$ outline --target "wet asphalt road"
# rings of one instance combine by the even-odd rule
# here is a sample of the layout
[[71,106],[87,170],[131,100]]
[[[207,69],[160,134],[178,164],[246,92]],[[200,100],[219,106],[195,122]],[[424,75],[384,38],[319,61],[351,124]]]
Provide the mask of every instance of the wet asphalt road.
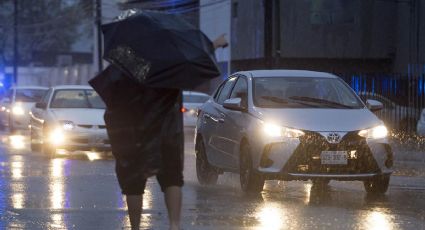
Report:
[[[267,182],[263,194],[256,197],[247,197],[240,192],[237,174],[226,174],[220,177],[218,186],[202,187],[197,184],[191,140],[187,140],[186,152],[185,179],[182,221],[183,229],[425,229],[425,176],[421,174],[404,174],[401,169],[392,179],[390,188],[385,196],[377,197],[366,196],[361,182],[331,182],[329,187],[319,190],[312,188],[310,182]],[[13,147],[9,137],[3,134],[0,146],[0,229],[129,229],[129,222],[126,216],[126,207],[115,178],[113,158],[104,158],[90,161],[86,156],[78,157],[65,157],[50,159],[37,152],[30,152],[28,143],[20,147],[19,138]],[[148,182],[144,198],[144,212],[142,216],[142,229],[167,229],[167,215],[159,186],[154,178]],[[415,167],[420,171],[425,168],[425,163],[402,162],[415,172]]]

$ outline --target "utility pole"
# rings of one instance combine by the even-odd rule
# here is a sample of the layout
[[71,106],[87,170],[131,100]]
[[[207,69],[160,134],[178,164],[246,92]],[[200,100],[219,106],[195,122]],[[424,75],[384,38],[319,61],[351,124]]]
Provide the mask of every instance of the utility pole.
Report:
[[19,57],[18,44],[18,0],[14,0],[14,30],[13,28],[14,39],[13,48],[14,52],[13,57],[13,83],[15,84],[17,83],[18,73],[17,74],[18,68]]
[[269,63],[273,54],[273,43],[272,45],[273,37],[273,2],[269,0],[265,0],[263,1],[264,7],[264,18],[265,16],[264,25],[264,44],[265,56],[267,63],[267,67],[271,68],[271,63]]
[[102,18],[102,8],[101,10],[102,5],[101,0],[95,0],[96,23],[97,29],[97,56],[98,68],[98,72],[101,72],[103,69],[102,50],[102,34],[101,30]]

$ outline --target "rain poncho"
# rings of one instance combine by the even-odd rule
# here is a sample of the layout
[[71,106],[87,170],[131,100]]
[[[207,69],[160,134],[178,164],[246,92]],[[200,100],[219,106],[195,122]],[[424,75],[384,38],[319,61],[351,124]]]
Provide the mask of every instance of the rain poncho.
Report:
[[[150,88],[142,85],[125,76],[119,76],[122,72],[110,65],[106,70],[89,82],[99,93],[101,97],[105,100],[107,107],[104,117],[111,144],[113,154],[117,162],[117,167],[126,168],[133,171],[130,175],[145,178],[157,174],[161,168],[161,151],[165,151],[161,146],[166,139],[169,144],[170,138],[175,138],[173,146],[179,146],[180,147],[169,151],[183,151],[184,140],[180,139],[175,139],[176,136],[183,137],[182,133],[183,126],[182,115],[180,110],[182,105],[182,95],[180,90],[176,89]],[[132,181],[132,178],[119,178],[120,184],[125,180]],[[105,80],[109,83],[103,86],[101,85]],[[131,166],[135,164],[138,165],[136,170]],[[101,87],[109,87],[102,90]]]

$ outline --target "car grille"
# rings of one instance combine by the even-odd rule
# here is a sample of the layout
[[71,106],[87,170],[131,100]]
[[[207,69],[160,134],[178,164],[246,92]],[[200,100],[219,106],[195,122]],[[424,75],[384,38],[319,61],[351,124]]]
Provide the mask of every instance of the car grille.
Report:
[[[327,141],[325,137],[315,132],[305,132],[305,135],[300,138],[300,144],[296,149],[285,166],[283,171],[294,173],[322,173],[343,174],[348,173],[352,174],[359,173],[367,173],[379,171],[379,168],[367,144],[365,139],[357,135],[357,132],[350,132],[346,134],[338,144],[332,144]],[[348,151],[347,165],[322,165],[320,157],[322,151]],[[353,156],[351,156],[350,152],[353,152]]]

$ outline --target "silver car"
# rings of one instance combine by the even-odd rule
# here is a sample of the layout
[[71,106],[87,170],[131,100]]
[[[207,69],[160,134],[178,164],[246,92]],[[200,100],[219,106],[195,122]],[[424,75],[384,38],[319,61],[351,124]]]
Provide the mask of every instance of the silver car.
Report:
[[313,180],[313,186],[324,186],[331,180],[363,180],[366,191],[372,193],[385,193],[388,187],[393,164],[393,154],[387,138],[388,132],[383,122],[376,117],[372,111],[382,110],[382,103],[369,99],[365,105],[351,88],[337,76],[326,73],[307,71],[283,70],[261,70],[235,73],[219,86],[213,97],[200,108],[195,132],[196,166],[198,181],[202,184],[215,184],[219,175],[225,171],[239,173],[242,190],[249,192],[257,192],[262,191],[265,180],[273,179],[284,180]]
[[46,93],[48,88],[44,87],[34,86],[20,86],[18,87],[11,87],[8,91],[6,95],[0,102],[0,127],[4,129],[4,128],[8,127],[11,132],[20,131],[25,130],[23,131],[29,130],[30,120],[29,113],[31,109]]
[[38,150],[42,147],[43,152],[49,156],[78,154],[82,151],[100,153],[109,153],[111,149],[103,117],[105,109],[105,105],[97,93],[90,86],[75,86],[66,85],[52,87],[41,101],[37,103],[31,112],[31,149]]

